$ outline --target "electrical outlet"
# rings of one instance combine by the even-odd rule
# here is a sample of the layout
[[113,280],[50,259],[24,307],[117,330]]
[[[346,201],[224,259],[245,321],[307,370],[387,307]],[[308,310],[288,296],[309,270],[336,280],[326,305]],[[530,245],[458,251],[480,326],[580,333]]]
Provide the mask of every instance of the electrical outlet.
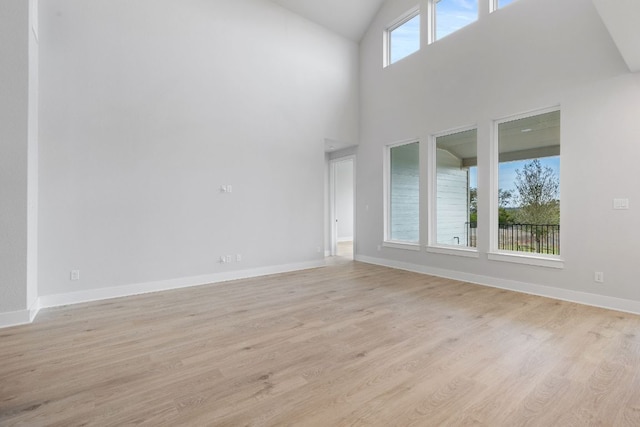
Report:
[[227,255],[225,261],[227,263],[231,263],[232,261],[232,257],[231,255]]
[[594,281],[597,283],[604,283],[604,273],[602,272],[595,272],[594,275]]
[[241,262],[242,260],[242,256],[241,254],[237,254],[236,257],[236,262]]
[[227,262],[226,259],[226,257],[224,256],[220,256],[219,261],[219,262],[223,264]]
[[79,281],[80,279],[80,270],[72,270],[70,273],[70,280],[73,281]]

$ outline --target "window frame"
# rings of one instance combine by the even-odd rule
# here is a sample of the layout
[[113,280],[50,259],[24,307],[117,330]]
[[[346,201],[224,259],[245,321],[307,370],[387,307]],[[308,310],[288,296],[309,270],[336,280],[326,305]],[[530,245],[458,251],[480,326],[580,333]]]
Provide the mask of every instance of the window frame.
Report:
[[[491,131],[490,158],[490,179],[491,183],[490,192],[489,227],[490,241],[488,256],[489,260],[515,263],[536,266],[559,269],[564,269],[564,261],[563,254],[555,255],[503,250],[499,249],[498,233],[499,225],[499,172],[500,164],[499,128],[500,124],[558,111],[562,111],[560,104],[555,106],[533,110],[523,113],[507,116],[493,120],[493,125]],[[560,227],[560,248],[565,247],[564,227]],[[562,224],[562,203],[560,203],[561,208],[560,217],[560,224]],[[561,141],[562,145],[562,113],[561,115]],[[562,166],[562,155],[560,154],[560,163]],[[561,186],[563,180],[560,178]]]
[[[417,251],[421,251],[421,223],[420,218],[422,214],[422,173],[421,160],[422,143],[419,137],[395,142],[384,146],[383,185],[384,211],[383,219],[384,223],[384,232],[382,246],[384,247]],[[418,198],[419,202],[418,215],[418,241],[414,242],[394,240],[390,239],[391,233],[391,226],[390,222],[391,218],[391,149],[404,146],[414,143],[418,143],[418,167],[419,179]]]
[[[423,27],[421,9],[419,4],[415,6],[403,14],[386,27],[383,33],[383,69],[402,60],[418,52],[422,49],[422,31]],[[392,32],[416,17],[420,17],[420,24],[418,38],[418,50],[394,62],[391,62],[392,47],[391,38]]]
[[[479,258],[479,254],[478,247],[458,246],[439,244],[437,241],[437,178],[437,139],[441,137],[467,131],[474,130],[478,131],[478,124],[474,124],[450,129],[440,132],[431,135],[429,139],[428,154],[427,156],[428,166],[428,242],[426,248],[427,252],[473,258]],[[478,148],[478,141],[476,136],[476,152]]]
[[[512,3],[500,7],[499,2],[499,0],[489,0],[490,2],[490,13],[492,13],[505,7],[509,6]],[[513,0],[514,3],[517,0]]]

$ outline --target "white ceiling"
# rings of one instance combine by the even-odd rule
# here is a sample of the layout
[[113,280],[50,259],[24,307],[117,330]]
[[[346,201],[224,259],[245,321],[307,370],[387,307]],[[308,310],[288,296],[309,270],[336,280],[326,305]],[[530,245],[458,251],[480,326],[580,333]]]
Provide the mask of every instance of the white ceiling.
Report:
[[639,21],[640,15],[640,1],[636,0],[592,0],[595,6],[629,68],[632,72],[636,72],[640,71],[640,27]]
[[271,0],[274,2],[326,28],[356,42],[360,41],[369,25],[382,4],[385,0]]

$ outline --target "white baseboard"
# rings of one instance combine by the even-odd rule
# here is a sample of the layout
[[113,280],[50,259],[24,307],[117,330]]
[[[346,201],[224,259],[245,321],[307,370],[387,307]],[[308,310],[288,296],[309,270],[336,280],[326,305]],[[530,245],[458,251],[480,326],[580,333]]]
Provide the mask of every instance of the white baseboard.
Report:
[[630,300],[607,296],[529,283],[461,272],[378,258],[361,255],[356,255],[356,261],[414,272],[496,288],[576,303],[634,314],[640,314],[640,301]]
[[353,242],[354,240],[353,236],[350,236],[346,237],[340,237],[336,240],[340,243],[345,242]]
[[205,285],[283,273],[322,267],[326,265],[324,260],[308,262],[265,267],[221,273],[159,281],[127,285],[109,288],[105,288],[54,295],[40,296],[39,301],[41,309],[103,300],[136,295]]
[[41,309],[110,299],[183,288],[192,287],[270,275],[322,267],[326,266],[325,259],[307,262],[265,267],[252,269],[160,281],[127,285],[110,288],[104,288],[61,294],[40,296],[30,309],[13,312],[0,313],[0,329],[13,326],[28,324],[33,321]]
[[29,310],[19,310],[21,311],[8,312],[0,313],[0,328],[5,328],[27,324],[31,322]]

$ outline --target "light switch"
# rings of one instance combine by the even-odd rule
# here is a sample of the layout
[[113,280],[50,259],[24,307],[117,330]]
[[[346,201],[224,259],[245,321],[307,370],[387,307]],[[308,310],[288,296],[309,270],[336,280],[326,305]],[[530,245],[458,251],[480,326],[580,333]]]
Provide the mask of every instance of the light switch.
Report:
[[624,198],[626,199],[614,199],[613,204],[613,209],[616,210],[628,210],[630,207],[629,199]]

